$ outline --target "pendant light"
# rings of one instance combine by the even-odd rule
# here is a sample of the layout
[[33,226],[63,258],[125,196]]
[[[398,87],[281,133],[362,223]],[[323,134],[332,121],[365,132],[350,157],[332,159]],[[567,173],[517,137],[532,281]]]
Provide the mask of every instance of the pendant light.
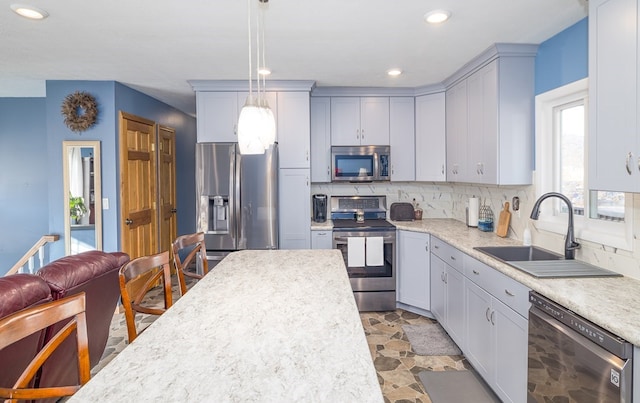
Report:
[[[252,75],[253,71],[252,58],[251,7],[251,0],[247,0],[248,12],[249,65],[249,93],[239,116],[238,127],[238,141],[241,154],[263,154],[275,140],[275,119],[266,99],[265,86],[266,80],[263,74],[262,86],[264,90],[260,91],[260,76],[257,77],[257,91],[254,96]],[[259,17],[256,21],[256,52],[257,66],[260,66],[261,60],[260,56],[262,55],[262,65],[265,66],[263,10],[261,9]],[[269,0],[259,0],[260,3],[267,3]]]

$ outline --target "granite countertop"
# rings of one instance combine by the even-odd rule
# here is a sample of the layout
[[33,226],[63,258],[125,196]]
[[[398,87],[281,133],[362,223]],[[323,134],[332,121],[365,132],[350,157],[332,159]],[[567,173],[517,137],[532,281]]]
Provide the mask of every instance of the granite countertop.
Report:
[[382,395],[342,257],[338,250],[276,250],[272,251],[243,251],[230,254],[165,313],[72,397],[71,401],[117,401],[121,402],[160,401],[331,401],[383,402]]
[[316,222],[312,220],[311,223],[311,230],[332,230],[333,226],[333,221],[329,219],[324,222]]
[[505,274],[532,289],[542,294],[602,327],[640,347],[640,308],[640,281],[627,277],[539,279],[525,273],[485,254],[474,249],[479,246],[521,245],[521,241],[496,236],[494,232],[483,232],[475,228],[468,227],[462,222],[451,219],[425,219],[421,221],[403,222],[391,221],[398,229],[432,234],[467,254]]

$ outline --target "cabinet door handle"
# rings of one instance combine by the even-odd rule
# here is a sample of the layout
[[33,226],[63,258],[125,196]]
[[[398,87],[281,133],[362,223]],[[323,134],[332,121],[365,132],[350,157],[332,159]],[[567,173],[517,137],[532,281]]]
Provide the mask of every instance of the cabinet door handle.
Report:
[[394,173],[394,167],[392,164],[391,169],[392,176]]
[[360,136],[363,141],[365,133],[364,129],[361,129],[361,136]]
[[327,168],[327,174],[329,178],[331,175],[331,168],[329,165]]
[[444,175],[445,173],[445,167],[443,163],[441,169],[441,174]]
[[473,269],[475,270],[472,270],[473,274],[475,275],[479,275],[480,274],[477,270]]
[[309,161],[309,150],[307,150],[306,153],[306,161]]
[[490,320],[491,324],[494,325],[495,325],[495,320],[494,322],[495,315],[495,311],[491,311]]
[[425,251],[428,252],[429,252],[429,245],[427,245],[429,244],[425,245]]
[[450,259],[454,261],[457,259],[453,256],[450,256]]
[[436,249],[439,249],[439,246],[438,245],[434,245],[435,250]]
[[485,316],[488,322],[489,321],[490,321],[489,313],[490,311],[490,307],[487,307],[485,312]]
[[505,289],[505,294],[509,296],[513,296],[511,297],[515,296],[515,294],[511,292],[507,289]]
[[629,152],[626,159],[626,169],[629,175],[633,174],[632,173],[630,165],[630,162],[632,158],[632,154],[633,153]]
[[237,135],[237,124],[234,124],[233,131],[234,135],[238,136]]
[[444,274],[444,281],[446,285],[448,282],[448,276],[446,272]]

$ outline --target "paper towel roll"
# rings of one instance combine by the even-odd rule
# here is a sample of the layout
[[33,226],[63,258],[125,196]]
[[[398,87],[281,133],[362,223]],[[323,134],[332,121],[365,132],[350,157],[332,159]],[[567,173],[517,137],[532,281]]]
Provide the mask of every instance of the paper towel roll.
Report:
[[479,198],[477,198],[473,197],[469,199],[469,206],[468,221],[467,225],[471,227],[477,227],[478,225],[479,207]]

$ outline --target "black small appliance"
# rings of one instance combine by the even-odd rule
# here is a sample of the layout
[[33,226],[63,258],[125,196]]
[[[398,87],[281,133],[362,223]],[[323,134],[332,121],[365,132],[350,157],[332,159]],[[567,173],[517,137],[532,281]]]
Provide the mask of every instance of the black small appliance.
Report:
[[327,218],[327,195],[323,194],[315,194],[312,196],[313,204],[313,221],[318,222],[325,222]]

